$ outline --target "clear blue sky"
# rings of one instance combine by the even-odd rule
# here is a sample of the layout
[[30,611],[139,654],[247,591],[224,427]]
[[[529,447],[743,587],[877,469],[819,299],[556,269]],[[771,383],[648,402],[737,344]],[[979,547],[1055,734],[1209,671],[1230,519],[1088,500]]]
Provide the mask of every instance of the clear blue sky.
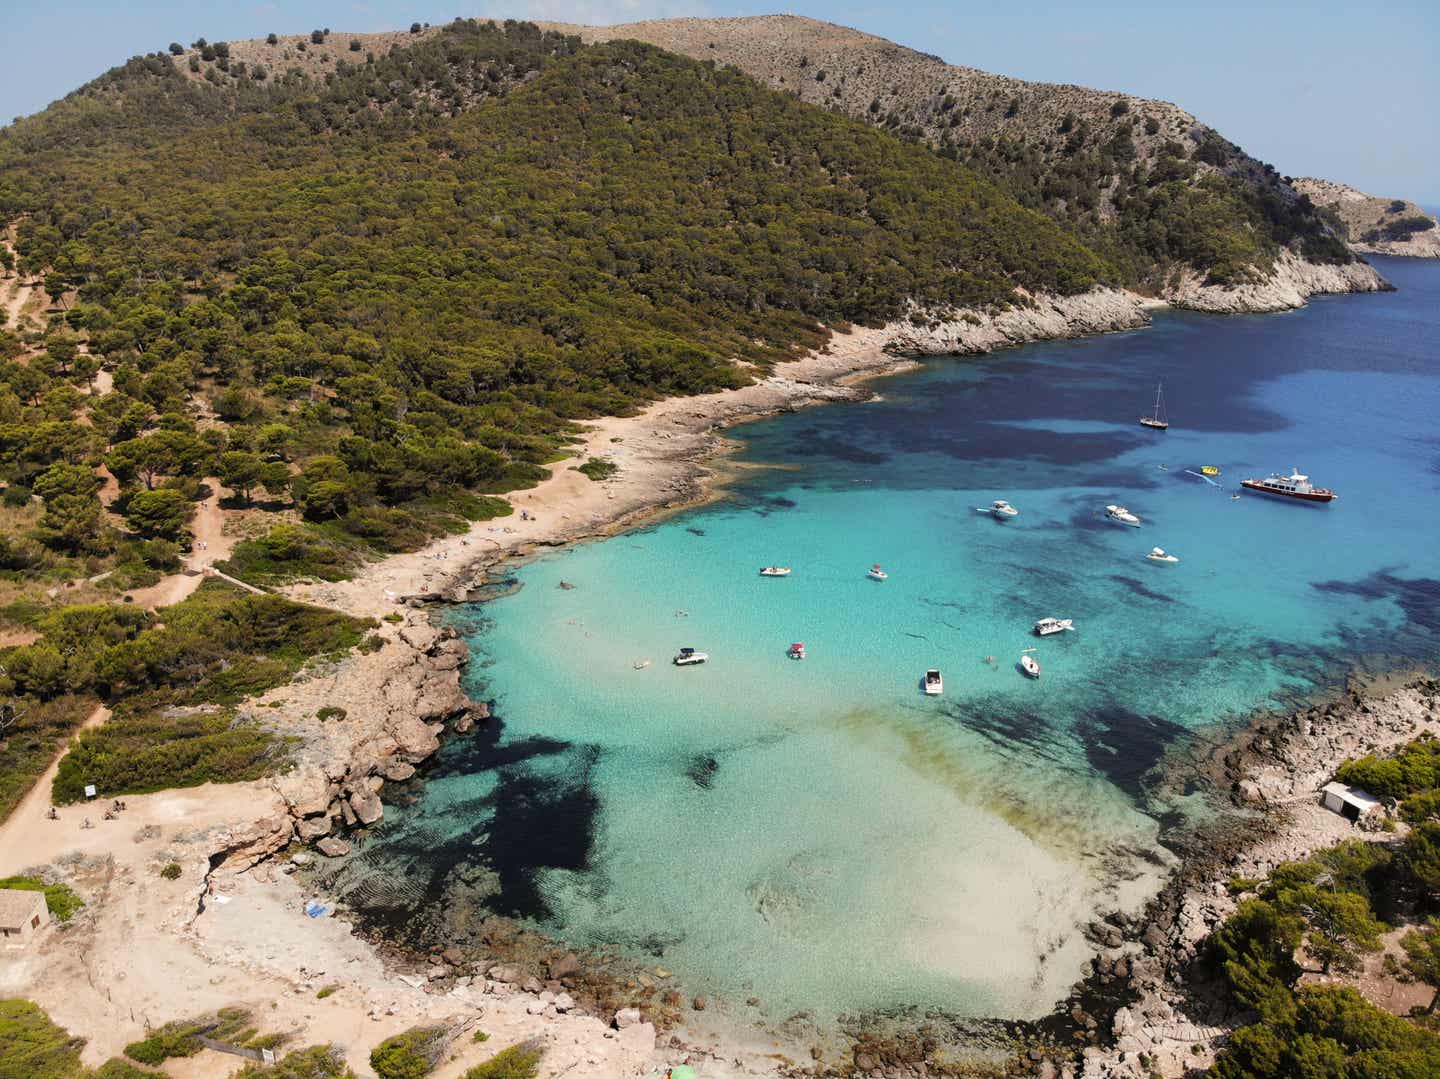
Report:
[[[1440,204],[1440,2],[1433,0],[1276,2],[1220,0],[1176,5],[1135,0],[1007,3],[916,0],[898,6],[867,0],[797,0],[789,11],[858,28],[965,65],[1034,80],[1070,82],[1174,101],[1287,175],[1314,175],[1353,184],[1375,194]],[[0,18],[0,122],[35,111],[130,55],[164,48],[171,40],[232,40],[329,26],[337,32],[394,29],[418,20],[439,23],[460,16],[493,16],[607,23],[686,15],[745,15],[787,10],[721,0],[522,0],[507,4],[476,0],[289,0],[71,0],[60,7],[16,0]]]

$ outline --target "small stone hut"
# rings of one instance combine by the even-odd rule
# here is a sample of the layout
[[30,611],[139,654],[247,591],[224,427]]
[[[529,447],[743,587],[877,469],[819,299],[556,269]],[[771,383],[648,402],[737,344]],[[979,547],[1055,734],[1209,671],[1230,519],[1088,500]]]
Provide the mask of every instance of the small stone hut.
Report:
[[25,947],[50,920],[44,894],[39,891],[16,889],[0,889],[0,947],[12,948]]
[[1366,791],[1338,782],[1331,782],[1323,787],[1321,793],[1321,805],[1353,822],[1358,822],[1380,812],[1383,806],[1380,800]]

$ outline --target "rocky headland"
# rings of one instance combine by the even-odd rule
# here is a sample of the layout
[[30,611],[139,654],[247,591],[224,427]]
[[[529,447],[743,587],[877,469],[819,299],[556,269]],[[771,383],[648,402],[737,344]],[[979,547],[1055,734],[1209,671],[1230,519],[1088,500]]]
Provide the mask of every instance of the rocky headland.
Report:
[[1346,231],[1346,238],[1355,250],[1365,253],[1428,258],[1440,258],[1440,221],[1413,202],[1370,195],[1344,184],[1313,178],[1295,178],[1292,183],[1296,190],[1308,196],[1317,206],[1336,215]]

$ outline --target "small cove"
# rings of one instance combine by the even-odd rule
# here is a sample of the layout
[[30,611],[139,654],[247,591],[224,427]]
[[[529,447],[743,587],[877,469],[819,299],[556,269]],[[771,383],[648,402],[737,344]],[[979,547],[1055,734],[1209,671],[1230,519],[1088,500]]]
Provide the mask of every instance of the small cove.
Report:
[[[1141,333],[1031,346],[981,359],[938,360],[877,384],[882,400],[775,417],[740,429],[744,468],[725,500],[607,540],[556,551],[513,568],[519,589],[454,615],[473,647],[472,695],[495,700],[498,720],[477,737],[448,744],[414,804],[395,807],[357,858],[368,874],[350,902],[397,929],[419,910],[458,903],[525,919],[562,940],[662,964],[706,992],[760,997],[775,1014],[936,1007],[969,1016],[1037,1017],[1067,988],[1089,951],[1077,927],[1101,909],[1143,901],[1170,861],[1157,818],[1178,808],[1150,803],[1147,774],[1179,738],[1324,689],[1360,656],[1377,665],[1435,657],[1440,633],[1440,329],[1440,266],[1377,259],[1400,293],[1323,299],[1291,315],[1226,318],[1166,312]],[[1343,496],[1329,508],[1230,497],[1240,478],[1298,467]],[[1163,378],[1174,427],[1159,436],[1136,424]],[[1037,641],[1027,630],[1043,614],[1076,619],[1077,632]],[[1099,509],[1118,499],[1146,519],[1137,531],[1102,520]],[[712,663],[681,671],[668,661],[681,644],[709,650]],[[923,698],[917,678],[937,664],[946,672],[946,697]],[[974,510],[1007,497],[1022,515],[1002,525]],[[1014,663],[1031,646],[1045,667],[1039,683],[1022,679]],[[1184,471],[1212,463],[1224,470],[1217,489]],[[1153,543],[1179,554],[1177,567],[1145,562]],[[789,579],[758,578],[770,562],[796,567]],[[791,640],[805,640],[810,658],[786,661]],[[883,584],[864,577],[875,560],[892,574]]]

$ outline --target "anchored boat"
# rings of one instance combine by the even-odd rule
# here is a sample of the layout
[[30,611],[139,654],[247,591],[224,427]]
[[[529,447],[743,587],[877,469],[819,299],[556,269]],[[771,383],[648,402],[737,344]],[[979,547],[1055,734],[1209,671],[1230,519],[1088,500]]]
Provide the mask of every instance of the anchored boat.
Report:
[[1137,526],[1141,525],[1141,519],[1122,505],[1112,504],[1105,507],[1106,517],[1111,520],[1129,526]]
[[1157,563],[1166,564],[1177,564],[1180,560],[1172,554],[1168,553],[1159,546],[1153,548],[1146,556],[1147,560]]
[[672,662],[677,666],[682,666],[702,664],[708,661],[708,654],[690,647],[682,647]]
[[939,669],[931,669],[926,671],[923,681],[923,688],[926,695],[938,696],[943,694],[943,680]]
[[883,581],[888,579],[888,574],[882,569],[881,564],[873,564],[867,575],[871,579],[879,581]]
[[1157,393],[1155,402],[1150,416],[1144,416],[1139,420],[1140,424],[1149,428],[1159,430],[1168,430],[1169,424],[1165,416],[1163,397],[1162,383],[1157,383]]
[[1041,673],[1041,669],[1039,663],[1030,654],[1022,654],[1020,658],[1020,664],[1023,671],[1028,677],[1038,679]]
[[990,507],[976,507],[976,512],[988,514],[998,520],[1005,520],[1018,516],[1020,512],[1007,501],[1002,499],[994,500]]
[[778,566],[768,566],[760,569],[759,575],[769,577],[782,577],[790,575],[792,571],[790,567]]
[[789,647],[787,651],[787,657],[794,660],[801,660],[806,658],[806,654],[805,647],[803,642],[794,642]]
[[1046,617],[1037,621],[1033,627],[1035,634],[1041,637],[1074,630],[1073,619],[1059,619],[1052,617]]
[[1262,493],[1313,503],[1329,503],[1339,496],[1332,490],[1313,486],[1309,481],[1309,477],[1299,473],[1297,468],[1289,477],[1276,473],[1264,479],[1245,479],[1241,481],[1241,486],[1246,489]]

